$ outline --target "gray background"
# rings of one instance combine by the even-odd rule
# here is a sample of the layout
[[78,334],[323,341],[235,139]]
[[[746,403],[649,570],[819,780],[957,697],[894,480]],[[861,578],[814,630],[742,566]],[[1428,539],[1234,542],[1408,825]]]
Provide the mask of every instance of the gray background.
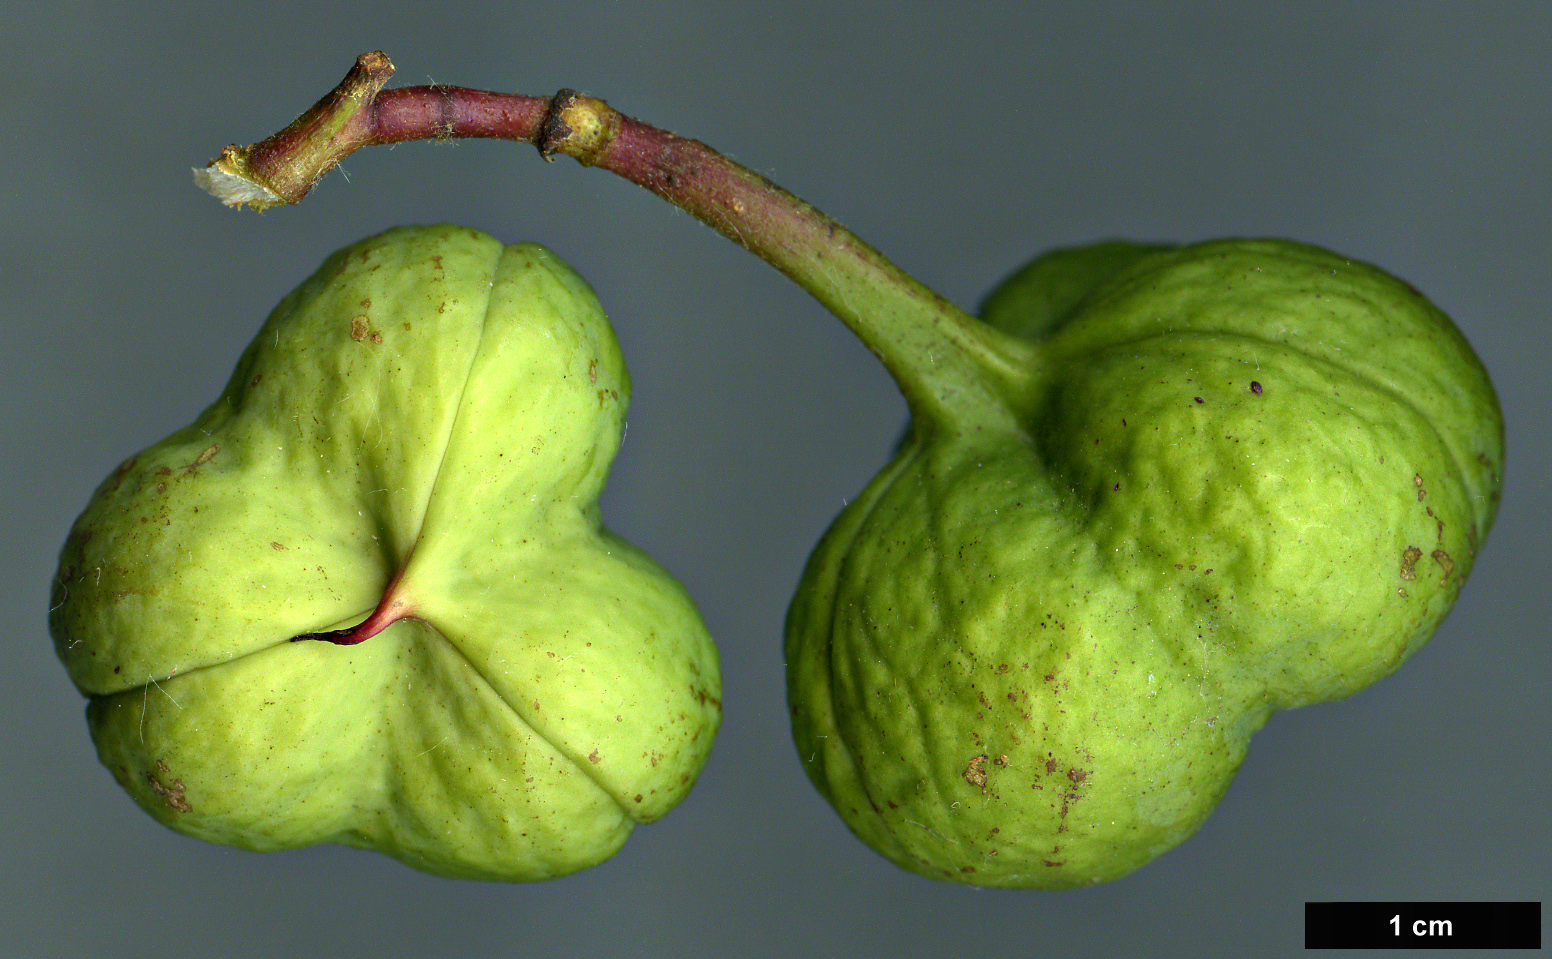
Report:
[[[1545,899],[1549,890],[1546,600],[1549,579],[1548,286],[1552,263],[1552,6],[1542,3],[1130,4],[591,2],[84,5],[66,1],[11,10],[0,47],[4,350],[0,357],[8,696],[0,757],[0,953],[19,956],[800,956],[1279,955],[1300,953],[1305,900]],[[1259,736],[1227,799],[1194,840],[1130,877],[1099,888],[1056,894],[980,891],[900,873],[854,840],[805,779],[787,733],[779,627],[806,554],[830,519],[883,462],[904,421],[904,404],[870,355],[801,291],[709,230],[627,183],[505,143],[411,144],[356,154],[298,208],[236,214],[194,190],[187,173],[230,141],[251,142],[279,127],[337,82],[360,51],[392,55],[401,85],[434,81],[537,93],[577,86],[648,122],[710,142],[836,216],[949,298],[969,307],[1002,275],[1042,248],[1115,236],[1182,241],[1237,234],[1283,235],[1332,247],[1405,276],[1457,319],[1493,374],[1508,418],[1509,478],[1499,523],[1451,619],[1398,675],[1349,700],[1278,715]],[[374,854],[330,847],[259,857],[168,833],[133,806],[94,759],[76,693],[52,654],[44,616],[58,545],[94,487],[122,459],[186,423],[219,392],[238,354],[275,301],[336,248],[396,223],[444,220],[548,244],[593,283],[616,323],[637,387],[628,437],[604,502],[606,521],[672,569],[696,596],[724,656],[726,721],[710,763],[691,798],[598,869],[547,884],[509,887],[432,879]]]

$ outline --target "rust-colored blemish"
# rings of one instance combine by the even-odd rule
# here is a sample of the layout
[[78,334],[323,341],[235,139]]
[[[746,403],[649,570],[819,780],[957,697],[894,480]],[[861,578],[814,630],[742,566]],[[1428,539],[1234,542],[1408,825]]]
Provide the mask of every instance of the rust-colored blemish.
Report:
[[1438,564],[1441,570],[1441,578],[1438,585],[1446,585],[1454,569],[1454,561],[1444,549],[1436,549],[1429,555]]
[[1416,579],[1415,566],[1422,555],[1421,549],[1417,547],[1408,545],[1403,551],[1400,568],[1400,577],[1404,580],[1411,581]]
[[987,777],[984,767],[987,756],[981,755],[971,759],[962,775],[964,779],[972,785],[985,792],[987,784]]
[[[164,799],[168,806],[176,811],[186,813],[192,811],[192,807],[188,802],[185,795],[185,788],[181,779],[174,779],[170,785],[165,784],[159,780],[156,772],[147,772],[147,779],[149,786]],[[158,759],[156,763],[157,770],[165,777],[170,771],[165,761]]]
[[194,461],[187,466],[184,470],[186,475],[195,473],[199,467],[210,461],[219,451],[222,447],[218,442],[208,447],[199,454]]

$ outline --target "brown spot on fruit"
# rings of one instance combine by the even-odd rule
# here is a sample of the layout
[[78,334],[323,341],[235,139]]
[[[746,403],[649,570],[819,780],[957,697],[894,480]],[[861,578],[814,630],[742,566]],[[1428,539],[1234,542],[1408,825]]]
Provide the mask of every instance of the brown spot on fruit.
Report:
[[1400,577],[1404,580],[1411,581],[1416,579],[1415,565],[1422,555],[1421,549],[1417,547],[1408,545],[1403,552],[1400,567]]
[[369,319],[365,316],[357,316],[352,319],[350,334],[353,340],[360,342],[366,339],[370,331],[370,324]]
[[987,756],[981,755],[971,760],[962,774],[964,779],[972,785],[984,792],[987,785],[987,777],[984,767]]
[[601,761],[601,756],[598,749],[596,749],[591,753],[587,757],[590,762],[596,765]]
[[1254,394],[1259,395],[1263,393],[1263,386],[1257,381],[1251,381],[1250,385],[1250,389]]
[[185,468],[185,475],[192,474],[202,465],[208,462],[218,453],[221,448],[220,444],[216,443],[211,445],[201,452],[197,458]]
[[1441,578],[1438,585],[1446,585],[1453,570],[1454,562],[1447,552],[1442,549],[1435,549],[1431,554],[1432,559],[1438,564],[1441,569]]
[[[184,785],[180,779],[174,779],[170,785],[164,784],[158,777],[156,772],[148,772],[146,777],[150,788],[161,796],[169,807],[177,811],[186,813],[192,811],[192,807],[186,799]],[[165,761],[158,759],[156,763],[157,770],[164,776],[170,771]]]

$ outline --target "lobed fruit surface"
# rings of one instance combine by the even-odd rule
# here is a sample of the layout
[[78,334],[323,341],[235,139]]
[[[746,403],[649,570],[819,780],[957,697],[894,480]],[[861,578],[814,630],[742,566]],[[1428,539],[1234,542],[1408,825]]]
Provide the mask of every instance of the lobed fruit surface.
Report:
[[1294,242],[1231,240],[1178,248],[1109,243],[1039,257],[986,299],[984,321],[1039,346],[1027,378],[1006,396],[1018,426],[1005,431],[965,422],[916,424],[892,462],[837,519],[810,560],[789,614],[786,645],[794,737],[809,776],[863,841],[901,866],[930,877],[990,886],[1060,889],[1116,880],[1189,838],[1222,798],[1255,733],[1275,710],[1346,697],[1391,673],[1430,638],[1456,598],[1496,514],[1503,458],[1501,415],[1486,373],[1455,326],[1411,287],[1371,267]]
[[[191,425],[125,462],[102,484],[69,535],[54,586],[49,625],[60,657],[88,701],[88,721],[102,761],[145,810],[175,831],[261,852],[331,842],[381,850],[427,872],[472,879],[539,880],[592,866],[618,850],[636,823],[657,820],[686,795],[707,758],[721,714],[717,653],[689,596],[658,564],[602,527],[597,501],[619,443],[631,386],[615,337],[591,289],[553,253],[533,244],[506,246],[480,231],[445,225],[394,229],[341,250],[279,304],[242,357],[223,395]],[[355,626],[378,611],[394,621],[356,646],[292,638]]]

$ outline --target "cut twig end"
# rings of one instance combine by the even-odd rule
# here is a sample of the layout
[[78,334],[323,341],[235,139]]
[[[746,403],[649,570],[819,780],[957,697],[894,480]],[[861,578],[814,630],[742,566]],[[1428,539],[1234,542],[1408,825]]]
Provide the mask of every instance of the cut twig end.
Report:
[[349,72],[337,86],[284,129],[263,140],[245,147],[229,145],[203,169],[194,169],[195,183],[228,206],[250,205],[255,210],[299,202],[322,176],[344,157],[370,141],[374,98],[396,71],[386,55],[379,51],[360,55]]
[[220,156],[202,168],[192,168],[195,184],[230,208],[241,208],[245,203],[258,212],[288,201],[247,174],[242,149],[230,144]]

